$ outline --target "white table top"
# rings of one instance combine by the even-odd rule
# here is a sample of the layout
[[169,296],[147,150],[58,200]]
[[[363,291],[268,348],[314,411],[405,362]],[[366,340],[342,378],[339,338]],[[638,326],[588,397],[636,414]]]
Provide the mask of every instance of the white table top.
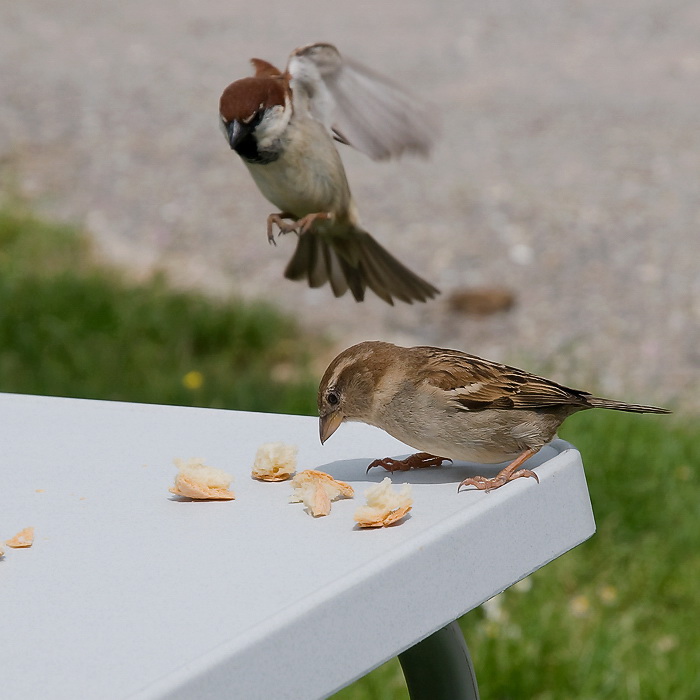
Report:
[[[595,527],[579,452],[559,439],[533,459],[541,484],[523,478],[491,493],[469,491],[456,494],[456,485],[469,474],[497,471],[461,465],[395,474],[392,481],[413,483],[414,511],[396,527],[367,531],[354,528],[353,513],[364,500],[365,488],[387,476],[381,468],[364,475],[371,458],[409,454],[411,450],[379,430],[359,424],[344,424],[325,446],[319,445],[317,419],[308,417],[0,394],[0,542],[29,525],[37,529],[32,548],[7,551],[0,563],[0,682],[3,698],[101,699],[318,698],[331,694],[592,535]],[[319,468],[355,486],[356,499],[334,502],[330,516],[314,519],[298,504],[289,504],[290,483],[261,483],[249,478],[256,447],[269,440],[299,444],[299,468]],[[167,493],[175,474],[172,458],[197,457],[234,475],[235,502],[181,502]]]

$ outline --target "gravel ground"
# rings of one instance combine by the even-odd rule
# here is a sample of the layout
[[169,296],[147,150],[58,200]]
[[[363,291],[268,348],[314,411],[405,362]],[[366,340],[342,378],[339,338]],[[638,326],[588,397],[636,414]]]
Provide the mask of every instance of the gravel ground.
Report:
[[[330,4],[322,1],[242,3],[234,0],[82,2],[78,0],[25,0],[3,5],[0,27],[0,163],[3,175],[46,215],[83,224],[95,235],[105,255],[140,274],[165,267],[180,284],[271,300],[292,312],[308,327],[327,329],[340,345],[371,338],[452,346],[547,373],[561,381],[606,392],[614,397],[698,408],[700,392],[700,4],[667,0],[563,2],[556,0],[516,0]],[[291,48],[322,39],[412,88],[436,104],[445,122],[442,137],[431,159],[379,165],[348,149],[342,151],[364,224],[389,250],[445,292],[428,305],[388,307],[374,297],[361,305],[283,279],[282,272],[295,244],[289,239],[268,247],[264,219],[271,210],[217,129],[217,100],[224,85],[249,73],[248,58],[256,55],[283,65]],[[445,299],[456,289],[478,285],[506,287],[516,292],[517,304],[510,312],[474,319],[450,311]]]

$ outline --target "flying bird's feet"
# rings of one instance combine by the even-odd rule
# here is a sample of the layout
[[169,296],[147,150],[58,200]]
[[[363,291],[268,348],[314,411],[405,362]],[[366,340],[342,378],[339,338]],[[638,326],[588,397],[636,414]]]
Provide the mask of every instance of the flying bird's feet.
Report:
[[298,231],[300,235],[306,233],[316,221],[329,221],[333,219],[333,214],[329,212],[318,212],[308,214],[296,222],[299,227]]
[[398,460],[390,457],[374,460],[367,468],[367,472],[374,467],[381,466],[389,472],[400,471],[406,471],[412,468],[420,468],[437,467],[441,466],[443,462],[447,461],[451,462],[452,460],[432,455],[424,452],[420,452],[412,455],[402,460]]
[[[299,235],[306,233],[316,221],[328,220],[332,220],[333,214],[329,212],[318,212],[308,214],[297,220],[294,219],[293,215],[286,212],[269,215],[267,219],[267,235],[268,241],[272,244],[276,244],[273,231],[273,225],[277,225],[279,229],[279,235],[295,232]],[[291,219],[291,221],[285,221],[285,219]]]
[[284,212],[270,214],[267,218],[267,238],[269,243],[276,246],[276,242],[273,230],[273,225],[277,225],[280,230],[280,234],[290,232],[296,230],[296,221],[290,222],[285,221],[285,219],[294,219],[293,215],[285,212]]
[[534,471],[527,469],[518,469],[523,463],[537,452],[537,450],[528,449],[507,466],[498,473],[495,477],[489,478],[479,475],[465,479],[458,485],[458,493],[464,486],[473,486],[478,490],[484,490],[487,492],[499,488],[509,482],[522,477],[533,477],[539,484],[539,479],[537,475]]

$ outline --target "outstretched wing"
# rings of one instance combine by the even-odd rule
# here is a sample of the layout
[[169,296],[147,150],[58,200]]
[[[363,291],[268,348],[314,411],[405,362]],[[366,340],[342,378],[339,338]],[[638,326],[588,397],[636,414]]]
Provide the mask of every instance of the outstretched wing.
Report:
[[391,81],[356,62],[342,57],[334,45],[318,43],[296,49],[290,57],[287,68],[296,105],[300,102],[340,141],[356,148],[376,160],[398,157],[406,151],[427,155],[439,131],[439,121],[435,110]]

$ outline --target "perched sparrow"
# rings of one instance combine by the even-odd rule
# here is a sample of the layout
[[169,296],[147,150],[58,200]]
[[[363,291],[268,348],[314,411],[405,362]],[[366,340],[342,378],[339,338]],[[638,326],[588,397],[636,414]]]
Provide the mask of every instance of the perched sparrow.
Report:
[[261,59],[251,59],[256,75],[238,80],[225,88],[220,101],[221,125],[230,147],[242,158],[262,194],[281,211],[267,217],[267,239],[274,243],[273,224],[283,233],[294,231],[299,235],[296,251],[284,273],[291,280],[307,279],[310,287],[319,287],[328,282],[337,298],[349,289],[357,301],[362,301],[367,287],[391,305],[394,297],[405,302],[425,301],[439,293],[437,289],[411,272],[384,249],[361,227],[334,138],[380,160],[397,156],[406,151],[427,153],[437,129],[433,112],[386,79],[353,62],[342,58],[334,45],[319,43],[295,49],[284,73]]
[[406,348],[380,341],[367,341],[346,349],[331,362],[320,383],[318,396],[320,439],[323,444],[345,420],[362,422],[378,427],[421,452],[404,460],[386,459],[376,460],[368,467],[383,466],[390,471],[438,465],[445,459],[492,463],[514,460],[493,478],[478,476],[466,479],[457,488],[468,485],[487,490],[498,488],[513,479],[528,476],[537,477],[534,472],[519,467],[555,437],[557,429],[568,416],[581,410],[597,407],[640,413],[670,413],[667,409],[623,403],[593,396],[587,392],[571,389],[528,372],[457,351],[426,346]]

